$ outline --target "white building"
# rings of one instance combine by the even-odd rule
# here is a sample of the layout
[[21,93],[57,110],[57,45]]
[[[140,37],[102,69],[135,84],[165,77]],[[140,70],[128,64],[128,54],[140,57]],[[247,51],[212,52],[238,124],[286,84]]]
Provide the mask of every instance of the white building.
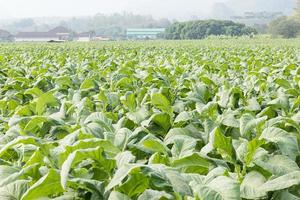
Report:
[[165,32],[165,28],[135,28],[133,29],[131,28],[126,30],[126,34],[128,39],[158,39],[160,34],[163,34]]
[[83,32],[85,33],[80,33],[76,35],[76,40],[82,42],[87,42],[92,40],[93,38],[93,34],[89,32]]

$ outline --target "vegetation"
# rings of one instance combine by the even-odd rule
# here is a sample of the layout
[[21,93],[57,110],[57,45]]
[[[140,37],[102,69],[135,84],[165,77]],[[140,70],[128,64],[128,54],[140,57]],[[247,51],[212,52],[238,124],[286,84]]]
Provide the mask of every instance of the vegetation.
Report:
[[297,6],[295,10],[295,15],[288,17],[284,16],[277,19],[270,23],[269,28],[270,33],[274,36],[281,36],[285,38],[296,38],[300,33],[300,1],[298,0],[297,2]]
[[300,18],[300,0],[297,0],[296,14],[296,16],[299,20]]
[[300,156],[299,152],[300,132],[300,85],[299,54],[300,42],[281,40],[277,42],[273,40],[266,46],[255,40],[238,40],[197,42],[197,41],[154,43],[98,43],[86,45],[82,44],[1,44],[0,52],[0,200],[65,199],[104,199],[117,200],[200,199],[215,200],[266,199],[279,200],[300,198]]
[[271,23],[269,27],[271,33],[276,36],[277,35],[283,36],[285,38],[293,38],[297,37],[300,32],[300,23],[297,19],[285,17],[282,17],[277,19],[272,22]]
[[87,32],[92,31],[96,33],[96,34],[113,36],[114,37],[125,37],[126,33],[126,28],[150,28],[154,27],[158,28],[162,27],[163,28],[170,25],[170,21],[166,19],[162,19],[156,20],[152,16],[144,15],[136,15],[129,13],[117,13],[109,15],[99,14],[89,17],[57,18],[41,18],[43,19],[36,18],[22,19],[9,23],[6,22],[0,27],[13,33],[25,31],[47,31],[57,26],[63,26],[68,28],[76,32]]
[[252,28],[248,27],[243,24],[237,23],[230,21],[208,20],[200,20],[200,21],[178,22],[171,25],[171,26],[166,29],[165,38],[168,39],[176,39],[174,40],[183,39],[202,39],[207,37],[211,35],[217,35],[236,36],[249,35],[257,32],[254,28]]

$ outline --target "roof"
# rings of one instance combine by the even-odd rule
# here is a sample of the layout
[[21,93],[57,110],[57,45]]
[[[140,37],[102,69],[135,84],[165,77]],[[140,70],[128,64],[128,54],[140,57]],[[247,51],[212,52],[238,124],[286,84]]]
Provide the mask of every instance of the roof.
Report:
[[60,35],[68,35],[71,31],[65,27],[59,26],[47,32],[19,32],[17,35],[16,33],[16,37],[23,38],[47,38],[56,37]]
[[165,28],[131,28],[127,29],[127,32],[164,32],[165,30]]
[[0,37],[8,37],[12,36],[12,34],[5,30],[0,29]]
[[47,32],[20,32],[16,34],[16,37],[34,38],[38,38],[51,37],[56,37],[56,34],[51,33]]
[[142,28],[140,29],[127,29],[127,35],[156,35],[160,33],[162,33],[166,30],[163,28],[158,28],[148,29],[150,28],[146,29],[142,29]]

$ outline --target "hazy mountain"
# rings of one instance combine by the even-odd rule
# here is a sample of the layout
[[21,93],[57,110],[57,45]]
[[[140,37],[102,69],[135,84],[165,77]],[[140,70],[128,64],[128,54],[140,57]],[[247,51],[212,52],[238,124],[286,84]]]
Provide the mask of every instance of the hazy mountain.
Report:
[[227,4],[222,2],[218,2],[213,5],[212,10],[210,16],[211,18],[218,19],[229,19],[231,15],[232,16],[236,14],[235,13]]
[[295,8],[297,0],[252,0],[248,1],[240,0],[227,0],[226,5],[233,9],[237,14],[241,14],[248,11],[253,12],[267,11],[270,12],[282,12],[287,15],[292,13],[294,8]]
[[62,0],[42,0],[42,4],[40,0],[28,0],[24,1],[16,0],[10,0],[2,3],[0,7],[0,29],[2,25],[12,24],[11,18],[18,18],[13,20],[16,21],[22,18],[35,18],[40,16],[44,16],[44,18],[39,18],[42,24],[52,24],[52,20],[48,21],[45,17],[59,16],[56,21],[69,20],[67,19],[58,19],[62,17],[72,18],[72,16],[92,16],[98,13],[102,13],[108,15],[115,13],[121,13],[124,11],[141,15],[152,15],[154,19],[167,18],[171,20],[175,19],[181,21],[185,20],[213,18],[222,19],[228,19],[234,15],[241,15],[245,12],[257,12],[261,11],[278,12],[282,12],[287,15],[292,13],[297,0],[111,0],[107,1],[91,0]]

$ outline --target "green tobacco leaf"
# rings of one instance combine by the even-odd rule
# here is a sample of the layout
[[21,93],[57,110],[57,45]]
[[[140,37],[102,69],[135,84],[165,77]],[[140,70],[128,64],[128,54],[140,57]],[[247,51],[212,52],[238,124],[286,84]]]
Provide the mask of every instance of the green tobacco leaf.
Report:
[[148,117],[149,117],[150,113],[149,112],[146,108],[143,107],[134,112],[130,112],[125,115],[131,120],[137,124],[139,124],[143,121]]
[[267,181],[266,183],[262,185],[260,189],[263,191],[267,192],[274,191],[282,190],[294,186],[299,186],[300,184],[300,171],[295,171],[279,177],[272,180]]
[[1,165],[0,168],[0,181],[1,179],[0,183],[6,178],[11,175],[17,172],[19,172],[20,169],[19,168],[5,165]]
[[15,146],[15,145],[22,144],[28,144],[37,145],[37,146],[39,145],[38,140],[37,138],[33,137],[23,136],[19,136],[19,137],[8,143],[4,146],[1,148],[0,153],[0,157],[9,149]]
[[189,112],[184,111],[180,113],[179,113],[177,117],[175,118],[174,123],[175,124],[180,125],[185,123],[192,119],[192,118],[189,113]]
[[167,145],[174,143],[178,138],[182,138],[187,139],[187,138],[196,140],[198,139],[202,139],[202,137],[201,133],[196,131],[196,130],[189,129],[188,127],[183,127],[185,128],[173,128],[169,130],[167,134],[164,138],[164,143]]
[[53,92],[48,92],[46,93],[45,93],[39,96],[36,102],[36,112],[38,115],[42,115],[46,109],[46,107],[50,104],[56,104],[57,102],[56,98],[54,97]]
[[60,177],[61,175],[61,184],[64,189],[66,189],[70,170],[77,164],[81,162],[86,159],[91,159],[99,163],[101,163],[101,167],[103,167],[108,172],[114,167],[115,163],[113,160],[110,160],[103,157],[103,149],[99,147],[98,148],[79,150],[77,150],[70,154],[63,164],[61,168]]
[[171,119],[169,114],[165,113],[156,113],[151,116],[150,119],[143,122],[142,121],[142,126],[147,127],[148,130],[160,135],[164,136],[168,131],[171,126]]
[[118,147],[121,151],[124,151],[125,150],[129,139],[132,134],[132,132],[128,129],[126,128],[122,128],[120,129],[115,132],[114,141],[114,146]]
[[136,101],[135,94],[132,92],[126,92],[126,93],[121,99],[122,102],[124,106],[128,109],[130,110],[128,111],[134,112],[136,110],[137,104],[136,106]]
[[299,153],[299,148],[297,138],[291,134],[284,130],[276,127],[267,127],[263,132],[261,136],[260,135],[260,139],[264,139],[267,141],[275,143],[279,146],[279,148],[283,155],[287,155],[288,156],[294,161]]
[[280,93],[279,95],[278,93],[278,98],[277,98],[273,100],[268,102],[268,105],[271,105],[273,107],[282,109],[286,112],[288,112],[288,111],[290,107],[289,99],[287,95],[286,97],[286,94]]
[[112,120],[108,118],[104,115],[105,114],[99,112],[96,112],[91,114],[85,119],[84,124],[88,124],[92,122],[94,122],[99,124],[107,131],[112,131],[113,133]]
[[182,196],[192,196],[192,192],[191,188],[188,183],[188,182],[180,173],[173,171],[167,171],[166,174],[167,179],[169,180],[175,192],[181,195]]
[[253,162],[257,165],[276,176],[279,176],[296,171],[300,171],[300,169],[297,164],[297,163],[292,160],[288,157],[283,155],[273,155],[275,156],[269,155],[256,160]]
[[[83,189],[92,193],[92,198],[99,199],[103,199],[104,191],[104,186],[103,182],[89,178],[73,178],[69,180],[70,187],[73,188],[79,188]],[[76,199],[77,196],[78,199],[78,194],[73,192],[73,196],[76,196],[72,198],[70,200]],[[65,200],[63,197],[64,195],[60,198],[62,198],[61,200]],[[69,191],[72,192],[72,190]]]
[[234,113],[230,111],[226,111],[228,112],[223,113],[223,115],[221,115],[221,119],[220,122],[224,125],[230,127],[239,128],[239,122],[236,118]]
[[241,200],[239,184],[230,178],[223,176],[219,176],[207,184],[203,185],[199,185],[194,188],[193,188],[195,195],[197,195],[200,199],[219,200]]
[[251,141],[247,144],[247,152],[244,158],[244,160],[247,166],[249,166],[253,159],[253,158],[255,155],[259,147],[265,143],[264,141],[255,139]]
[[288,89],[292,88],[292,87],[289,81],[284,79],[278,78],[275,80],[275,83],[282,87],[286,89]]
[[95,86],[94,80],[90,79],[85,79],[82,83],[80,87],[80,90],[83,91],[87,91],[93,89]]
[[266,121],[267,117],[256,118],[250,114],[247,113],[247,114],[242,115],[242,116],[240,120],[240,132],[242,137],[248,138],[250,137],[250,133],[257,128],[263,125],[264,122]]
[[36,117],[32,117],[28,123],[26,125],[24,129],[24,131],[28,132],[32,131],[41,124],[50,120],[49,118],[41,116],[34,116]]
[[173,157],[177,159],[192,154],[195,149],[195,148],[197,144],[196,140],[188,138],[178,138],[174,140],[174,144],[171,150],[172,154]]
[[252,98],[248,100],[248,104],[246,108],[247,110],[254,111],[260,111],[261,109],[261,107],[256,98]]
[[261,199],[266,197],[267,195],[267,193],[263,191],[260,190],[260,187],[266,182],[266,178],[261,174],[260,173],[255,171],[250,171],[245,177],[240,187],[241,193],[241,197],[247,199]]
[[124,165],[131,163],[135,160],[135,156],[133,155],[132,154],[130,151],[124,151],[126,152],[122,152],[118,154],[115,158],[117,167],[120,168]]
[[212,142],[213,146],[225,160],[232,161],[234,161],[235,157],[235,153],[234,149],[232,145],[232,139],[229,137],[224,136],[224,134],[222,133],[220,128],[216,128],[211,134],[212,134]]
[[39,88],[34,87],[34,88],[27,89],[24,93],[25,94],[31,95],[36,98],[37,97],[41,96],[43,94],[43,90],[42,92]]
[[58,157],[59,165],[63,165],[61,164],[66,160],[70,153],[71,153],[77,150],[82,150],[91,148],[95,148],[99,147],[105,149],[105,153],[109,156],[112,157],[114,157],[121,151],[116,147],[109,141],[100,139],[93,138],[89,139],[80,140],[71,145],[64,144],[65,141],[62,141],[61,147],[63,148],[62,151],[57,151]]
[[222,92],[222,90],[218,93],[219,99],[218,103],[221,107],[225,107],[223,108],[227,107],[228,102],[229,104],[229,100],[231,93],[231,91],[229,90],[223,90]]
[[30,187],[22,197],[21,200],[26,200],[39,199],[43,197],[48,197],[49,195],[58,194],[64,191],[60,183],[60,177],[59,173],[52,169],[50,169],[48,173],[38,181]]
[[121,183],[126,176],[128,176],[128,175],[133,169],[138,168],[142,165],[136,164],[126,164],[124,165],[116,171],[113,177],[110,181],[105,190],[108,191],[110,190]]
[[0,199],[3,200],[17,200],[21,199],[22,195],[28,190],[29,186],[28,182],[30,181],[24,180],[19,180],[9,184],[2,187],[0,187]]
[[42,164],[40,165],[44,164],[44,156],[41,151],[40,149],[37,149],[32,155],[23,167],[29,167],[31,165],[38,164]]
[[149,181],[147,177],[141,173],[132,173],[128,178],[126,182],[119,187],[119,190],[123,193],[129,196],[129,197],[133,197],[134,195],[138,195],[144,192],[149,186]]
[[143,193],[143,194],[139,196],[138,200],[159,200],[163,198],[168,200],[173,199],[172,195],[169,194],[165,192],[161,191],[157,191],[149,189],[147,190]]
[[173,112],[170,101],[162,94],[160,93],[155,93],[151,95],[151,102],[154,106],[158,108],[162,111],[168,113],[170,115],[174,114],[173,113]]
[[55,80],[58,86],[59,85],[61,87],[65,86],[72,87],[72,83],[73,85],[71,78],[67,76],[59,76],[61,77],[57,77]]
[[179,168],[180,168],[185,172],[196,173],[205,174],[208,172],[211,165],[209,161],[199,155],[200,154],[195,153],[193,154],[179,159],[175,159],[172,163],[172,167]]
[[166,155],[159,153],[154,153],[149,159],[148,164],[160,164],[169,165],[169,157]]
[[300,200],[299,194],[298,196],[296,196],[290,193],[286,190],[281,191],[275,192],[272,198],[272,200]]
[[126,195],[116,191],[115,191],[111,192],[111,193],[108,199],[109,200],[130,200],[130,198]]
[[165,145],[158,139],[153,138],[149,138],[147,139],[142,142],[143,148],[144,148],[152,152],[156,152],[163,153],[167,154],[167,147],[165,147]]
[[18,170],[15,172],[12,170],[16,170],[12,167],[7,167],[1,166],[0,170],[1,170],[0,172],[3,172],[3,177],[0,182],[0,187],[2,187],[9,184],[14,182],[25,177],[30,176],[35,177],[39,177],[39,175],[37,171],[40,166],[39,164],[35,164],[27,167],[25,167],[20,170]]

